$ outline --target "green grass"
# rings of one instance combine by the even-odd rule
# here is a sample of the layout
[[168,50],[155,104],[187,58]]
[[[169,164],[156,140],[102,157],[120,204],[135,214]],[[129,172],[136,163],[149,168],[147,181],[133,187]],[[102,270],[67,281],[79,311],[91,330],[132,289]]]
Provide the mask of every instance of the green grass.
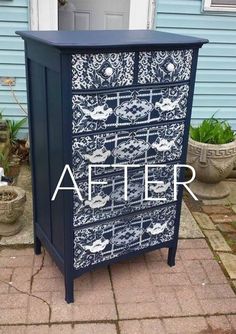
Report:
[[204,143],[215,144],[225,144],[234,141],[236,138],[235,134],[230,125],[225,121],[221,121],[213,117],[206,119],[198,126],[196,127],[191,126],[190,129],[190,136],[193,140]]

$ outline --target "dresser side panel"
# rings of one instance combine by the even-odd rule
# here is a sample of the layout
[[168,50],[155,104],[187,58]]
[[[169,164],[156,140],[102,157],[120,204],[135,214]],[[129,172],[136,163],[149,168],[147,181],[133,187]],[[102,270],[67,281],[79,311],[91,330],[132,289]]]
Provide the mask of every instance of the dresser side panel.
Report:
[[54,203],[51,199],[64,166],[63,154],[62,133],[63,126],[62,121],[60,62],[60,53],[52,48],[36,43],[26,42],[27,56],[27,71],[30,129],[32,165],[33,187],[34,221],[36,234],[54,257],[60,268],[63,269],[64,247],[64,220],[63,213],[65,209],[62,194],[59,193]]

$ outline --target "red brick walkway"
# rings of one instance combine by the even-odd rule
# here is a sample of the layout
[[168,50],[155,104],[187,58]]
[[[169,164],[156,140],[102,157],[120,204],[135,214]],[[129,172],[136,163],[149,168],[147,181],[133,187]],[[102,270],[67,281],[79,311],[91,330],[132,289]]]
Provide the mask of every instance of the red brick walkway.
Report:
[[[236,296],[204,239],[180,240],[176,266],[170,269],[166,263],[166,251],[156,251],[137,258],[114,265],[109,269],[105,268],[86,274],[75,281],[75,303],[69,305],[64,302],[64,288],[62,276],[47,253],[41,270],[42,256],[33,256],[33,250],[29,248],[20,250],[4,249],[0,251],[0,330],[0,334],[45,334],[151,334],[174,333],[180,334],[201,333],[236,333]],[[1,281],[9,282],[8,286]]]

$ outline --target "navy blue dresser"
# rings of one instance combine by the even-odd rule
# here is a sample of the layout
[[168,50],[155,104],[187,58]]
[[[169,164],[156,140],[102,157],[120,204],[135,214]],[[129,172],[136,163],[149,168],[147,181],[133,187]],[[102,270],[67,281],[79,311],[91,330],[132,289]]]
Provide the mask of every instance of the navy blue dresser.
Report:
[[[36,254],[41,253],[41,241],[65,275],[66,302],[73,302],[73,279],[99,265],[106,265],[124,258],[163,247],[169,248],[168,261],[169,266],[174,265],[177,245],[182,192],[180,187],[176,201],[174,197],[174,164],[185,164],[198,51],[207,40],[153,31],[86,31],[82,32],[44,31],[40,32],[17,32],[25,41],[33,185],[35,249]],[[76,191],[59,191],[54,202],[51,199],[65,165],[70,166],[83,199],[81,201]],[[137,165],[128,167],[127,200],[124,195],[124,168],[116,165]],[[162,184],[149,183],[146,194],[144,168],[146,164],[153,165],[148,169],[149,182],[163,181]],[[89,165],[93,165],[92,176],[91,198],[88,197],[88,177]],[[62,183],[64,187],[73,187],[70,175],[66,173]],[[179,182],[185,177],[183,168],[178,174]],[[166,164],[166,168],[156,168],[161,164]],[[147,193],[151,200],[145,200]]]

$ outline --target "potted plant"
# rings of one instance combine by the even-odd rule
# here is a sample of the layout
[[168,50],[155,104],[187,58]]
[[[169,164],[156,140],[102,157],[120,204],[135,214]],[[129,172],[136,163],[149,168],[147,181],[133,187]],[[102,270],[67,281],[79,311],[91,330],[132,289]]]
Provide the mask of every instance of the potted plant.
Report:
[[205,199],[214,199],[226,197],[229,193],[229,190],[226,184],[221,182],[231,173],[234,166],[236,155],[236,137],[234,132],[230,126],[226,121],[221,121],[213,117],[212,117],[203,121],[200,125],[195,127],[191,126],[190,129],[190,137],[188,147],[188,163],[193,166],[196,172],[196,179],[191,183],[191,188],[197,197]]
[[3,154],[8,155],[10,150],[10,137],[8,129],[7,122],[2,119],[1,112],[0,114],[0,154]]
[[8,236],[13,235],[17,233],[21,230],[22,226],[22,222],[17,219],[23,214],[26,198],[26,194],[24,190],[18,187],[10,186],[1,186],[0,189],[0,236]]

